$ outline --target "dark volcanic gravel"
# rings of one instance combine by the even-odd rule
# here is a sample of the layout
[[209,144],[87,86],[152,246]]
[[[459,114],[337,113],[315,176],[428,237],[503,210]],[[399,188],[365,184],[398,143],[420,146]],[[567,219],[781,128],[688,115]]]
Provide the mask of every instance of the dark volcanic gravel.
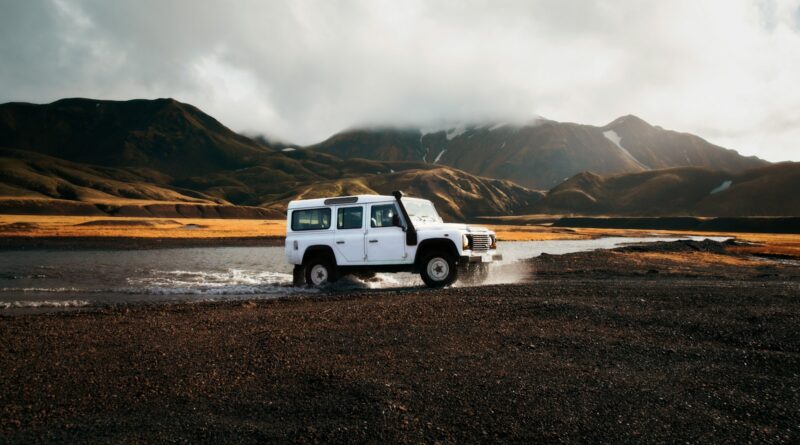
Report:
[[800,306],[797,281],[761,280],[744,281],[658,276],[654,277],[539,279],[534,283],[441,290],[380,291],[279,301],[139,306],[94,312],[19,316],[0,319],[0,442],[108,442],[112,443],[187,442],[563,442],[800,442]]

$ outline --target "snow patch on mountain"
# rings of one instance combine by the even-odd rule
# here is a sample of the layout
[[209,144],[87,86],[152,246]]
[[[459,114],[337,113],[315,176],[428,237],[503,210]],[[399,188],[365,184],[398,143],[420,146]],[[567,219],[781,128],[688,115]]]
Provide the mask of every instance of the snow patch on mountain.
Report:
[[461,125],[456,127],[448,129],[446,132],[446,138],[448,141],[452,140],[457,137],[463,135],[467,130],[467,129],[465,125]]
[[636,159],[630,152],[621,145],[621,137],[613,130],[603,131],[603,135],[623,152],[625,156],[632,160],[636,164],[645,169],[649,169],[649,168]]
[[448,149],[444,149],[438,154],[433,162],[433,164],[437,164],[440,159],[447,150]]
[[732,184],[732,180],[725,180],[717,187],[712,190],[711,190],[710,194],[715,194],[726,190],[729,189]]

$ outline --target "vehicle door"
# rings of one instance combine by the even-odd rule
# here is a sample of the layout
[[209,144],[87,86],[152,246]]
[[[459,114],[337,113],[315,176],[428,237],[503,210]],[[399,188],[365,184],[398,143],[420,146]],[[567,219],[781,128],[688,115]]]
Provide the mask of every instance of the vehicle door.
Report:
[[367,261],[371,263],[377,262],[386,263],[408,263],[405,245],[406,238],[401,223],[402,219],[395,203],[370,204],[369,221],[366,236],[366,247]]
[[346,260],[348,264],[354,264],[363,263],[365,259],[365,251],[364,206],[347,206],[337,208],[336,221],[335,245],[337,250]]

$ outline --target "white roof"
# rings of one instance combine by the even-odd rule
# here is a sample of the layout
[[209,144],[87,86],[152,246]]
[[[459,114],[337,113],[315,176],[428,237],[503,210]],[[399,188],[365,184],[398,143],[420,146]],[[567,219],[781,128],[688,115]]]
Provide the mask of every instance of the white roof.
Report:
[[[395,200],[394,196],[384,195],[355,195],[351,196],[342,196],[322,198],[313,199],[297,200],[290,201],[288,205],[288,209],[304,208],[321,207],[339,205],[345,205],[364,204],[388,202],[394,202]],[[348,202],[343,200],[342,202],[325,204],[325,201],[329,199],[339,199],[341,198],[356,198],[356,200]],[[404,200],[411,199],[418,199],[420,198],[403,197]]]
[[[370,203],[393,201],[395,201],[394,196],[382,195],[357,195],[353,196],[331,197],[326,198],[310,199],[289,201],[288,209],[300,208],[321,207],[335,205],[346,205]],[[354,202],[343,202],[340,204],[325,204],[326,199],[335,199],[338,198],[355,198],[358,200]]]

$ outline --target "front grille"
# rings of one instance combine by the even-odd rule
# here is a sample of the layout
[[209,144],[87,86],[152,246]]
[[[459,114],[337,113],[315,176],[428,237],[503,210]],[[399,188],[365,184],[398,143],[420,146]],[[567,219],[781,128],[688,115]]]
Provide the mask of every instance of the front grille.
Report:
[[488,251],[490,244],[490,236],[487,234],[472,234],[472,251]]

